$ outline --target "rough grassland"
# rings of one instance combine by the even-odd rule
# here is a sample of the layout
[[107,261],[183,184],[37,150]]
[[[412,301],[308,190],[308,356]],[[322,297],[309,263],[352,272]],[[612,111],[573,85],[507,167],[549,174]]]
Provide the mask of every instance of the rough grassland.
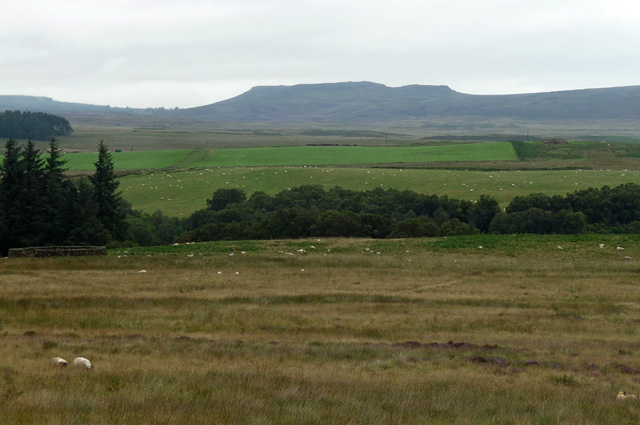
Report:
[[[637,424],[640,404],[616,402],[616,392],[640,393],[640,353],[637,324],[640,319],[640,276],[638,238],[624,236],[532,237],[483,237],[383,241],[361,240],[327,240],[213,243],[137,249],[100,258],[2,259],[0,267],[0,424],[393,424]],[[94,370],[50,369],[47,361],[53,356],[90,358]]]
[[132,203],[134,208],[149,212],[160,210],[167,214],[176,216],[187,215],[206,206],[206,199],[211,197],[215,190],[222,188],[240,188],[250,195],[256,191],[262,191],[271,194],[304,184],[318,184],[327,189],[337,186],[353,190],[369,190],[375,188],[409,190],[428,194],[447,195],[454,198],[477,200],[483,194],[494,196],[504,207],[515,196],[538,192],[563,195],[576,190],[607,185],[613,186],[629,182],[640,183],[640,172],[636,170],[580,170],[506,171],[397,169],[337,167],[230,167],[226,168],[212,168],[183,171],[155,171],[148,174],[128,175],[120,179],[120,188],[124,198]]

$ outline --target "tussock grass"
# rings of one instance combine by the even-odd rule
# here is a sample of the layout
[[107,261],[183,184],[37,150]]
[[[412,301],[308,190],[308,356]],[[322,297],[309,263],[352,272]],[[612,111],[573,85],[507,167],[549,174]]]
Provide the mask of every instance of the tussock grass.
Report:
[[[0,423],[141,423],[317,424],[336,423],[470,424],[635,423],[640,405],[615,402],[617,391],[640,392],[640,350],[637,341],[640,301],[637,237],[621,235],[589,236],[481,236],[410,240],[331,239],[294,241],[224,242],[114,251],[104,258],[0,259]],[[50,369],[47,361],[53,356],[90,358],[94,370]],[[614,249],[621,244],[631,261]]]

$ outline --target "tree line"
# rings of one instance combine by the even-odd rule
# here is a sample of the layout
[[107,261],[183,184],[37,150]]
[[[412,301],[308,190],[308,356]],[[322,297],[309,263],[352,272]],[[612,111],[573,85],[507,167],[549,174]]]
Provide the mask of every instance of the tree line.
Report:
[[73,130],[69,122],[65,118],[47,113],[37,112],[8,111],[0,112],[0,137],[19,139],[47,140],[53,136],[63,136],[73,134]]
[[9,249],[34,246],[100,245],[119,246],[124,244],[157,245],[172,243],[182,231],[181,222],[176,218],[166,216],[159,211],[153,214],[148,214],[132,209],[130,204],[123,200],[119,191],[112,156],[105,141],[99,142],[94,174],[80,178],[70,178],[65,175],[67,162],[56,139],[52,137],[45,153],[39,151],[30,138],[24,147],[12,138],[6,142],[4,157],[0,166],[0,255],[6,256]]
[[11,138],[6,142],[4,158],[0,168],[1,177],[0,184],[0,254],[6,255],[9,248],[32,246],[61,245],[103,245],[111,240],[123,239],[126,233],[126,204],[117,192],[118,183],[115,177],[112,159],[105,143],[101,141],[98,147],[98,158],[94,175],[76,180],[67,179],[64,175],[66,162],[55,138],[51,138],[45,158],[30,139],[24,147]]
[[368,191],[354,191],[336,187],[326,190],[320,185],[302,185],[271,195],[258,191],[249,196],[240,189],[218,189],[206,203],[206,207],[181,220],[158,211],[152,214],[135,210],[121,198],[110,152],[104,142],[99,143],[95,174],[75,180],[65,177],[65,160],[56,140],[52,137],[45,155],[38,151],[30,139],[24,148],[11,138],[7,141],[4,159],[0,167],[0,254],[5,255],[9,248],[30,246],[71,245],[143,246],[195,241],[317,237],[355,237],[394,238],[491,233],[507,234],[520,233],[554,234],[599,233],[640,233],[640,186],[630,183],[614,187],[591,188],[563,195],[550,196],[538,193],[515,197],[505,209],[493,198],[484,194],[476,201],[454,199],[447,196],[428,195],[406,190],[376,188]]
[[414,191],[378,188],[368,191],[352,191],[337,187],[327,190],[315,185],[307,185],[289,189],[270,196],[263,192],[257,192],[249,197],[240,189],[219,189],[207,203],[207,207],[194,213],[182,221],[183,233],[176,239],[181,242],[233,239],[299,238],[313,236],[332,236],[384,238],[438,236],[484,233],[510,234],[517,233],[553,234],[606,233],[640,233],[640,186],[630,183],[614,187],[591,188],[564,195],[549,196],[541,193],[515,197],[506,208],[502,209],[494,198],[483,194],[478,201],[459,200],[443,196],[419,194]]

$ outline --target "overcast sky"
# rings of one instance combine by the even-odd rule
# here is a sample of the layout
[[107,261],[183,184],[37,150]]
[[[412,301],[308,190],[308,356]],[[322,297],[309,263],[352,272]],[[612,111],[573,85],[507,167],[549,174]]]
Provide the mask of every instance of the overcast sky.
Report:
[[395,87],[412,84],[447,85],[456,91],[474,94],[501,94],[634,85],[640,85],[640,2],[633,0],[306,0],[22,0],[3,3],[0,30],[0,93],[45,96],[58,100],[116,106],[145,107],[191,107],[213,103],[239,95],[254,86],[351,81],[371,81]]

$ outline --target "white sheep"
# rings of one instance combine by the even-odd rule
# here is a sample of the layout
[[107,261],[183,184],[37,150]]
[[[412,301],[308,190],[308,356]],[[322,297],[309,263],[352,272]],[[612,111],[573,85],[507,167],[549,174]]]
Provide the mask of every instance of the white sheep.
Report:
[[620,391],[617,396],[617,400],[624,401],[636,400],[637,399],[636,395],[632,394],[626,394],[626,392],[624,391]]
[[83,357],[78,357],[73,360],[73,363],[74,367],[83,367],[87,369],[91,369],[92,368],[91,364],[89,360]]
[[64,367],[68,366],[68,362],[64,359],[60,357],[55,357],[50,360],[50,366],[54,368]]

